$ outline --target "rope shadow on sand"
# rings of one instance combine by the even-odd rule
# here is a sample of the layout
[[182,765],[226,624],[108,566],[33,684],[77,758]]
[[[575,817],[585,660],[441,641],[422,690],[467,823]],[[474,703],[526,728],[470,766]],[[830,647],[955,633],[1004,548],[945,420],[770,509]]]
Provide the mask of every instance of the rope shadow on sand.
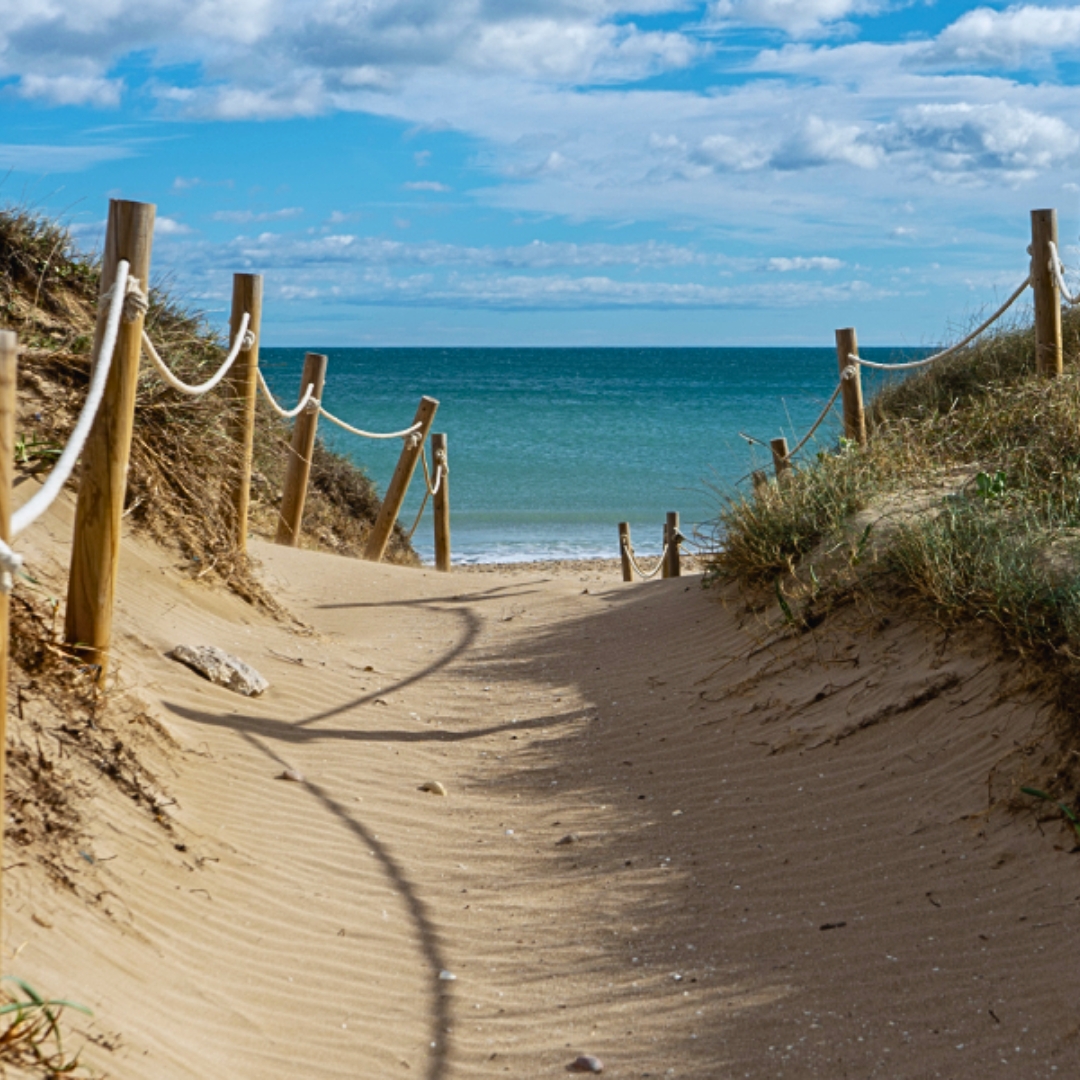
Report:
[[[362,844],[364,851],[374,853],[394,889],[403,899],[415,926],[419,945],[428,973],[430,1007],[429,1042],[431,1050],[426,1073],[427,1080],[442,1080],[447,1074],[450,1053],[452,1002],[447,983],[440,975],[447,968],[438,934],[433,924],[424,901],[420,898],[405,871],[394,858],[385,844],[319,785],[305,779],[299,783],[329,814],[339,820]],[[241,737],[259,752],[283,768],[288,768],[289,764],[250,732],[240,731]]]

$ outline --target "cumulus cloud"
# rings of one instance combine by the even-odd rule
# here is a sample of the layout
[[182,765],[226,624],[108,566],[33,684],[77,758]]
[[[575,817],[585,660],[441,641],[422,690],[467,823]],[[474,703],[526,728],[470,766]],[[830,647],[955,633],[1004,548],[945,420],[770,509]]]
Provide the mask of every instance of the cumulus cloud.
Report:
[[999,172],[1022,178],[1034,176],[1040,171],[1074,161],[1080,146],[1080,134],[1062,119],[1006,104],[933,103],[902,110],[897,121],[882,130],[882,143],[894,155],[912,155],[927,167],[941,173]]
[[876,14],[886,6],[884,0],[715,0],[710,6],[710,19],[718,25],[732,24],[746,26],[774,28],[796,37],[818,34],[826,27],[833,26],[852,16]]
[[1024,4],[1011,6],[1002,12],[984,6],[967,12],[940,33],[934,41],[915,55],[914,62],[949,66],[1000,66],[1014,68],[1033,61],[1048,58],[1056,52],[1080,49],[1080,10],[1074,7],[1050,7]]
[[189,235],[192,231],[190,227],[174,218],[160,215],[155,217],[154,228],[155,237],[165,237]]
[[17,87],[17,92],[22,98],[42,100],[54,105],[67,106],[90,106],[110,109],[119,106],[124,89],[123,79],[111,79],[98,76],[86,76],[68,75],[51,76],[29,73],[22,76]]
[[783,170],[796,170],[836,163],[851,165],[863,169],[873,169],[881,162],[882,152],[858,125],[838,123],[810,115],[802,126],[789,136],[771,155],[770,162],[774,167]]

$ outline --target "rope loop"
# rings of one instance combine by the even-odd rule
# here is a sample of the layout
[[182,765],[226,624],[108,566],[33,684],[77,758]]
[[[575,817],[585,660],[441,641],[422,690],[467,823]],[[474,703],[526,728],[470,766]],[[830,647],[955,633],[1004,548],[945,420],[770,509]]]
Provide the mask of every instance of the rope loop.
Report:
[[[308,384],[300,401],[293,409],[287,410],[280,406],[271,391],[260,368],[256,367],[256,371],[258,383],[266,399],[275,413],[283,419],[293,419],[306,409],[312,400],[318,401],[314,397],[314,384]],[[326,415],[319,405],[319,413]]]
[[1074,306],[1080,302],[1080,292],[1076,295],[1071,294],[1064,279],[1064,268],[1060,258],[1056,243],[1049,241],[1050,255],[1049,268],[1061,295],[1070,306]]
[[655,566],[650,570],[646,571],[638,561],[629,540],[625,536],[621,538],[622,546],[635,570],[643,580],[648,580],[654,577],[662,570],[670,548],[670,539],[666,542]]
[[202,384],[192,385],[184,382],[173,373],[157,351],[145,329],[142,334],[142,345],[167,384],[180,392],[193,397],[202,396],[217,386],[229,371],[246,345],[249,338],[253,341],[254,337],[248,328],[250,317],[249,313],[243,313],[239,329],[230,351],[218,371]]
[[249,351],[254,348],[257,339],[253,331],[249,329],[242,334],[242,351]]

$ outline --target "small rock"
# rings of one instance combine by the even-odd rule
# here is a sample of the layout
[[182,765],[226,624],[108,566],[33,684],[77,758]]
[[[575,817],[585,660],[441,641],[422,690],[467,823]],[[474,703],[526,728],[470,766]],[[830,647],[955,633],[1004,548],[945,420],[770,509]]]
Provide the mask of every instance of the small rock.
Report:
[[277,778],[283,780],[302,783],[305,779],[303,775],[297,770],[290,767],[285,769]]
[[269,687],[268,681],[250,665],[214,646],[205,645],[191,646],[181,644],[175,647],[168,655],[173,659],[185,664],[210,681],[246,696],[259,696]]
[[457,976],[448,970],[441,970],[438,978],[443,981],[456,981]]
[[420,785],[419,790],[440,796],[447,796],[447,790],[441,782],[434,780],[429,780]]
[[568,1071],[577,1072],[601,1073],[604,1068],[602,1061],[593,1055],[585,1054],[577,1057],[567,1068]]
[[572,844],[578,842],[580,839],[579,835],[575,833],[568,833],[557,841],[556,842],[556,846],[563,846]]

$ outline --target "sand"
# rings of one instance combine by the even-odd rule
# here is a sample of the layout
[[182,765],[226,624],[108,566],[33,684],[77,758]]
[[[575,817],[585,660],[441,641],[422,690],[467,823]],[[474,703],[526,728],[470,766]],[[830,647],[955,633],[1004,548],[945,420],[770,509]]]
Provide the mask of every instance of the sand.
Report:
[[[1006,810],[999,800],[1039,764],[1032,752],[1047,713],[984,639],[949,640],[931,626],[855,605],[810,633],[791,637],[771,611],[749,612],[737,593],[701,590],[698,577],[623,585],[616,566],[528,567],[442,575],[254,543],[264,579],[301,624],[287,625],[190,576],[175,555],[128,537],[119,580],[114,695],[140,699],[144,712],[131,723],[166,795],[167,831],[102,779],[92,790],[87,831],[71,861],[77,889],[59,889],[31,858],[5,871],[4,965],[43,989],[90,1005],[95,1020],[71,1019],[86,1061],[117,1080],[559,1076],[580,1053],[598,1056],[610,1077],[1075,1077],[1080,1067],[1080,880],[1071,836],[1053,816]],[[257,667],[272,686],[252,701],[207,683],[164,655],[179,642],[217,644]],[[65,504],[23,544],[44,582],[61,580],[71,516]]]

